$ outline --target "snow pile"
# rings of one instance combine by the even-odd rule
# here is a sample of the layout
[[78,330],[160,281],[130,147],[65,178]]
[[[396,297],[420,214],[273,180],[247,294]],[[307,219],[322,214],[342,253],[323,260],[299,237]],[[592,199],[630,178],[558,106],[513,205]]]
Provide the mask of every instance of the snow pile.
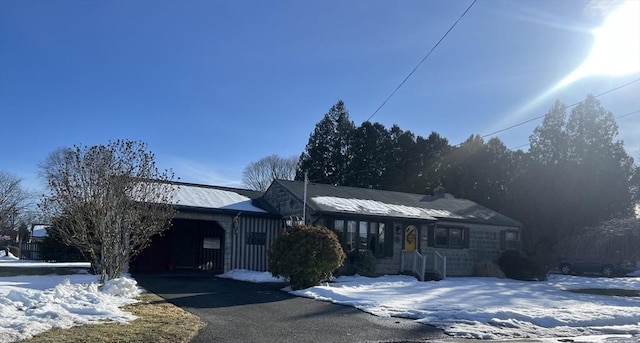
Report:
[[100,291],[94,275],[47,275],[45,276],[21,276],[0,278],[0,343],[11,342],[23,339],[27,339],[39,333],[55,328],[66,328],[79,325],[101,323],[108,321],[114,321],[120,323],[125,323],[136,318],[132,314],[122,311],[119,307],[136,302],[132,297],[139,292],[135,280],[123,278],[113,280],[105,285],[108,292]]
[[278,283],[288,281],[284,278],[280,277],[275,277],[269,272],[260,272],[252,271],[244,269],[235,269],[227,272],[223,274],[217,275],[218,277],[250,282],[259,283]]
[[102,292],[116,297],[135,298],[141,294],[141,290],[137,286],[137,282],[133,279],[125,277],[109,280],[104,283],[101,288]]
[[10,252],[6,252],[6,257],[5,254],[5,250],[0,250],[0,262],[11,262],[19,260],[19,259]]
[[352,306],[375,315],[403,317],[415,319],[419,322],[436,326],[457,337],[487,339],[563,337],[616,334],[634,335],[636,340],[640,335],[640,299],[572,293],[565,290],[584,288],[616,288],[640,290],[640,278],[591,278],[564,276],[553,276],[549,282],[525,282],[506,279],[486,278],[453,278],[437,282],[420,282],[410,276],[386,276],[375,278],[354,276],[337,278],[335,282],[290,293],[297,295]]

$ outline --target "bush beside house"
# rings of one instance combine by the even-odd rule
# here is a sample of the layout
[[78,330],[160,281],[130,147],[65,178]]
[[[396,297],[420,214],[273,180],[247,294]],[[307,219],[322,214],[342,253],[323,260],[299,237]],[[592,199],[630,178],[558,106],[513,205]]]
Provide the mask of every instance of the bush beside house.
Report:
[[332,277],[332,272],[343,264],[345,255],[335,232],[327,228],[308,226],[297,226],[283,229],[274,242],[269,251],[269,271],[275,276],[280,276],[288,278],[293,289],[300,289],[318,285],[320,281]]
[[515,250],[510,250],[503,253],[498,260],[498,264],[507,278],[529,281],[532,280],[542,281],[547,279],[548,271],[543,268],[537,263],[520,252]]

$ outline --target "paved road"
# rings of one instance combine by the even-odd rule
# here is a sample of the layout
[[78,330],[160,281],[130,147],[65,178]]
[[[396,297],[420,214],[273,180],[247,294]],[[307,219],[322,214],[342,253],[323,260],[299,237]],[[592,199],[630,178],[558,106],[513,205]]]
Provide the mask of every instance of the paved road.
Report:
[[391,342],[405,341],[450,340],[441,330],[431,326],[419,324],[407,319],[376,317],[353,308],[304,298],[294,297],[280,290],[284,285],[264,284],[256,284],[218,278],[205,274],[159,275],[134,275],[139,284],[146,289],[159,295],[176,305],[195,314],[208,324],[192,342],[198,343],[211,342]]

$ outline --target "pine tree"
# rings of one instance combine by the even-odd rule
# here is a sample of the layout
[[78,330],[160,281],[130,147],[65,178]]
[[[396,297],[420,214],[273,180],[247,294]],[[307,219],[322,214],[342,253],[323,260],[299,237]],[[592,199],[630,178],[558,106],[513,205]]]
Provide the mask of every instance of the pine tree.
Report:
[[303,180],[305,172],[308,172],[309,179],[316,182],[339,185],[343,185],[345,181],[345,176],[348,172],[352,159],[352,148],[355,126],[349,117],[349,113],[343,101],[340,100],[326,113],[321,121],[317,123],[313,133],[310,136],[305,151],[300,157],[300,161],[296,175],[296,180]]

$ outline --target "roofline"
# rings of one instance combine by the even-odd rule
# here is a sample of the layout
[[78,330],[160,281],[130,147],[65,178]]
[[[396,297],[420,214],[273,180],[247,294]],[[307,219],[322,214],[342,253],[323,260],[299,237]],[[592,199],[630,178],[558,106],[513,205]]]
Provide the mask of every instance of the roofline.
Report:
[[486,225],[501,226],[505,226],[523,228],[523,226],[520,222],[513,220],[513,224],[488,220],[474,219],[455,218],[443,217],[436,217],[437,221],[448,222],[462,223],[473,224]]
[[282,216],[279,214],[275,214],[268,212],[263,212],[245,211],[234,209],[209,208],[205,207],[184,206],[178,205],[174,205],[174,206],[178,212],[189,213],[204,213],[215,214],[236,215],[241,212],[243,215],[261,217],[266,217],[276,219],[282,219]]

